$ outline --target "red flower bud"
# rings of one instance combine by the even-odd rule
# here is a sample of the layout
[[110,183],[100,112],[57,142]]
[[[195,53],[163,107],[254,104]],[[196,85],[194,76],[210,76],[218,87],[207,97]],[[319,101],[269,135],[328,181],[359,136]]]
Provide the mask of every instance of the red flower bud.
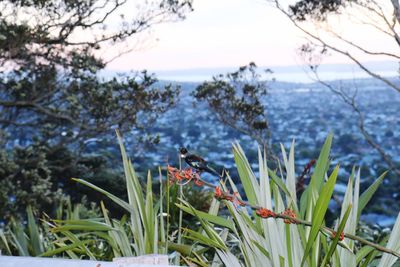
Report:
[[268,209],[264,208],[258,208],[260,209],[256,210],[256,214],[261,217],[263,218],[267,218],[274,217],[277,215],[274,212]]
[[[292,210],[288,208],[289,209],[287,209],[283,212],[281,213],[284,215],[294,218],[296,218],[296,215],[293,210]],[[284,222],[284,223],[289,224],[294,223],[295,225],[296,221],[292,219],[290,219],[288,218],[287,220],[285,217]]]
[[204,182],[196,178],[194,181],[195,185],[199,186],[200,187],[204,185]]
[[[343,241],[344,239],[344,232],[341,232],[339,238],[340,241]],[[333,231],[332,231],[331,235],[333,239],[334,237],[335,239],[337,232]]]
[[214,197],[218,199],[221,199],[223,195],[221,188],[218,186],[215,187]]

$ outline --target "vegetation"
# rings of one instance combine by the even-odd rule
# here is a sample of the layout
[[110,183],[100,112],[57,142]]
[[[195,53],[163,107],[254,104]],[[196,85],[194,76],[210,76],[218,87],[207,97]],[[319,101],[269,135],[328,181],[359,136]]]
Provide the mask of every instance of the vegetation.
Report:
[[[168,254],[172,263],[199,266],[391,266],[400,262],[400,214],[391,231],[366,225],[359,219],[362,212],[375,195],[388,193],[376,191],[387,175],[385,171],[365,189],[360,184],[364,173],[355,167],[350,177],[339,177],[348,183],[343,200],[333,195],[340,171],[339,166],[331,166],[330,155],[332,136],[328,136],[317,161],[309,161],[300,176],[296,176],[294,142],[288,155],[282,145],[280,159],[271,143],[271,126],[265,100],[268,96],[268,84],[253,62],[225,75],[218,75],[196,87],[190,96],[199,105],[206,105],[221,123],[253,139],[265,150],[249,151],[248,156],[258,159],[258,169],[249,161],[240,145],[235,143],[232,151],[236,170],[230,169],[218,184],[209,183],[196,171],[175,166],[167,166],[154,172],[137,173],[125,150],[121,134],[117,133],[123,163],[118,167],[114,158],[116,149],[110,144],[112,129],[140,132],[137,140],[130,140],[129,145],[158,143],[158,136],[148,130],[156,119],[177,104],[180,99],[180,87],[158,81],[155,76],[145,71],[101,79],[107,63],[131,49],[123,46],[128,38],[141,35],[154,25],[165,22],[182,20],[192,9],[192,0],[156,0],[124,10],[129,0],[93,0],[81,1],[59,0],[8,0],[0,2],[0,179],[0,254],[11,255],[107,260],[123,256],[136,256],[155,253]],[[388,9],[382,8],[377,1],[300,0],[286,9],[277,0],[272,2],[300,29],[309,37],[311,42],[301,47],[300,53],[306,58],[317,80],[337,95],[359,115],[358,127],[369,144],[378,151],[393,173],[400,174],[397,164],[365,127],[363,111],[357,104],[356,95],[318,79],[318,60],[330,50],[346,56],[372,77],[399,92],[398,84],[370,70],[348,51],[346,47],[369,55],[400,59],[395,53],[372,51],[335,32],[329,31],[345,48],[334,45],[322,35],[315,34],[304,26],[329,22],[329,16],[360,10],[374,13],[368,26],[374,26],[376,17],[386,26],[377,29],[399,44],[400,6],[397,1],[390,1]],[[339,141],[345,151],[352,149],[345,145],[354,140],[352,135],[343,135]],[[107,58],[101,55],[111,46],[120,52]],[[399,197],[397,193],[386,202],[374,205],[388,206]],[[195,121],[197,136],[209,134],[200,130]],[[174,140],[172,146],[182,142]]]
[[[79,212],[70,210],[65,218],[53,220],[45,218],[40,227],[33,219],[32,211],[28,209],[28,227],[24,236],[24,226],[11,222],[7,231],[1,234],[1,248],[7,253],[51,256],[55,255],[73,258],[110,259],[117,256],[128,256],[155,253],[170,254],[172,258],[178,258],[176,252],[180,252],[182,264],[195,264],[199,266],[262,266],[344,266],[349,264],[353,266],[392,266],[400,256],[400,246],[399,239],[400,215],[398,217],[390,235],[383,235],[375,240],[373,235],[365,236],[365,226],[363,237],[357,236],[360,215],[384,179],[385,172],[364,192],[360,193],[360,170],[355,170],[349,178],[340,213],[334,222],[328,222],[326,215],[338,175],[339,165],[331,169],[329,158],[332,136],[328,137],[322,149],[311,176],[310,182],[301,194],[296,190],[296,180],[294,164],[294,143],[288,155],[282,145],[282,168],[277,170],[268,169],[266,155],[259,151],[259,168],[257,174],[252,168],[239,144],[233,144],[233,153],[238,173],[244,188],[244,194],[239,193],[228,172],[226,180],[217,185],[209,184],[201,178],[200,174],[190,169],[181,170],[168,165],[168,178],[163,180],[162,169],[158,174],[160,198],[156,199],[152,187],[153,177],[148,173],[146,185],[142,187],[139,179],[126,155],[122,140],[119,135],[128,199],[124,200],[109,192],[81,179],[73,179],[102,193],[125,210],[126,215],[119,219],[112,218],[103,203],[100,204],[102,214],[95,213],[94,217],[87,219],[78,216]],[[207,212],[196,209],[182,194],[178,202],[171,202],[171,187],[178,185],[182,187],[195,186],[203,188],[209,187],[214,194],[214,198]],[[171,225],[170,209],[174,204],[184,212],[196,218],[197,224],[182,225],[183,233],[181,240],[177,238],[176,231]],[[39,243],[45,244],[45,248],[37,248]],[[310,164],[304,176],[312,169]],[[48,241],[38,243],[38,238]],[[20,243],[24,244],[25,249],[20,249]]]
[[[156,78],[145,71],[103,79],[100,74],[111,59],[101,56],[105,50],[112,46],[122,53],[130,49],[123,49],[126,40],[142,34],[154,25],[165,22],[182,20],[191,9],[191,1],[182,0],[156,0],[129,7],[129,13],[124,11],[128,3],[123,0],[105,1],[101,0],[75,1],[59,0],[55,1],[17,0],[0,2],[0,69],[0,140],[1,150],[0,183],[2,190],[0,209],[0,217],[5,218],[11,213],[22,216],[21,212],[29,203],[34,210],[38,208],[51,212],[51,208],[45,209],[52,203],[57,204],[59,194],[70,194],[76,202],[76,185],[69,182],[70,176],[98,177],[108,175],[107,180],[117,182],[118,173],[107,173],[107,157],[99,147],[106,147],[110,132],[114,128],[144,131],[158,116],[174,105],[179,94],[179,86],[158,86]],[[155,135],[142,134],[142,143],[158,141]],[[90,142],[96,142],[98,150],[95,155],[90,153]]]
[[[319,73],[319,67],[323,60],[331,54],[338,54],[356,65],[371,78],[393,90],[393,92],[400,93],[400,88],[398,82],[398,75],[391,78],[385,77],[368,65],[366,61],[381,60],[398,62],[400,57],[397,51],[400,44],[399,28],[400,18],[400,4],[398,0],[386,0],[382,1],[370,0],[299,0],[289,5],[284,1],[276,0],[267,0],[273,4],[292,21],[294,25],[306,36],[307,40],[299,49],[299,53],[310,68],[310,73],[315,81],[319,82],[324,87],[328,89],[347,105],[351,108],[358,120],[358,129],[367,143],[378,152],[385,163],[396,175],[400,175],[399,163],[395,161],[395,156],[382,148],[384,140],[379,140],[367,125],[366,112],[360,103],[357,84],[350,86],[345,86],[341,83],[331,83],[320,78]],[[375,47],[366,39],[361,41],[354,35],[355,31],[361,32],[367,29],[371,32],[370,38],[378,38],[386,44],[390,44],[393,48],[379,46]],[[336,22],[340,21],[354,25],[352,31],[344,28],[338,30]],[[398,68],[396,64],[393,71],[398,73]]]
[[[2,91],[0,102],[1,113],[0,124],[10,134],[24,134],[19,138],[33,142],[33,137],[40,142],[62,144],[69,144],[95,137],[107,131],[113,126],[122,129],[134,126],[140,127],[172,105],[178,92],[176,88],[168,86],[163,89],[155,88],[156,79],[145,72],[124,76],[116,77],[106,80],[99,78],[99,72],[105,68],[108,60],[98,55],[110,45],[117,46],[130,37],[144,31],[155,24],[167,21],[183,19],[186,13],[191,10],[190,1],[173,1],[167,0],[151,1],[146,5],[135,7],[127,15],[121,10],[127,1],[68,1],[2,1],[0,7],[2,11],[0,22],[0,57],[1,67],[7,70],[0,75],[0,87]],[[33,130],[43,124],[39,135]],[[115,28],[113,19],[122,25]]]
[[[262,146],[268,146],[271,138],[271,133],[268,121],[265,103],[265,99],[268,87],[267,83],[261,75],[257,71],[257,66],[253,62],[248,65],[240,67],[237,71],[230,73],[214,76],[212,81],[199,85],[193,93],[194,98],[199,102],[205,101],[211,110],[215,113],[219,121],[238,131],[247,135],[258,142]],[[272,73],[267,68],[266,73]]]
[[35,149],[33,146],[26,149],[15,149],[11,157],[4,151],[0,151],[0,174],[2,178],[0,181],[0,217],[4,220],[9,219],[11,215],[17,216],[23,213],[25,209],[28,205],[35,210],[51,210],[53,203],[58,203],[62,197],[61,191],[55,190],[50,177],[50,172],[46,164],[46,159],[43,151]]

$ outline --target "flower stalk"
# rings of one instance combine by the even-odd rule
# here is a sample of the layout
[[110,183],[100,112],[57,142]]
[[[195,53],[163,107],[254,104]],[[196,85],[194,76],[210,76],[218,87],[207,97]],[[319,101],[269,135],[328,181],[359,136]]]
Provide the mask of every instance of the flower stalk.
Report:
[[[238,191],[232,194],[229,192],[224,192],[220,186],[217,186],[200,178],[200,173],[189,168],[182,170],[180,170],[171,166],[167,166],[170,183],[189,184],[192,180],[196,186],[205,186],[214,189],[214,197],[221,201],[225,200],[230,202],[236,206],[247,206],[254,210],[259,217],[266,218],[270,218],[283,219],[286,224],[299,224],[311,227],[312,223],[308,221],[298,218],[293,210],[287,209],[280,213],[274,213],[273,211],[257,205],[250,204],[249,202],[239,199]],[[387,253],[400,258],[400,253],[377,244],[357,236],[342,232],[341,231],[339,240],[344,240],[344,237],[357,241],[363,244],[374,248],[384,253]],[[320,232],[330,232],[332,240],[337,234],[337,233],[334,229],[324,226],[320,226]]]

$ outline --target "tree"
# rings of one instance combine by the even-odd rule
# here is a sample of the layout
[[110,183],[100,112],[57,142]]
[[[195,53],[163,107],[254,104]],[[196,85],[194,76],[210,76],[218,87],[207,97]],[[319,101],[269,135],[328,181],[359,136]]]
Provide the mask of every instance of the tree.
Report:
[[[214,76],[212,82],[205,82],[197,87],[193,93],[193,95],[198,102],[206,102],[216,116],[218,120],[230,127],[256,140],[260,145],[269,147],[271,135],[266,111],[265,100],[267,93],[268,86],[266,81],[261,81],[261,76],[257,71],[257,67],[253,62],[248,65],[240,67],[237,71],[230,73]],[[271,72],[269,69],[265,72]]]
[[142,127],[174,104],[179,91],[176,87],[157,88],[155,77],[144,72],[117,77],[107,80],[99,78],[99,72],[107,65],[107,58],[100,56],[105,50],[122,45],[127,38],[138,34],[158,23],[183,19],[186,13],[191,10],[191,0],[165,0],[149,1],[127,12],[121,10],[128,2],[124,0],[103,1],[99,0],[78,1],[60,0],[8,0],[0,2],[0,66],[3,71],[0,75],[0,127],[21,140],[25,138],[29,144],[34,138],[43,143],[61,144],[79,142],[110,132],[112,127],[127,129],[134,127]]
[[[306,35],[308,42],[299,49],[301,54],[308,64],[315,79],[335,94],[350,107],[358,117],[358,127],[366,142],[378,152],[382,158],[393,171],[400,175],[400,169],[398,165],[369,130],[365,120],[365,113],[357,102],[357,88],[345,88],[322,80],[318,74],[318,67],[323,57],[331,52],[343,56],[355,64],[372,78],[382,83],[396,92],[400,93],[398,78],[389,78],[381,75],[369,67],[361,58],[369,57],[372,61],[375,57],[380,60],[389,60],[398,62],[400,58],[398,51],[400,44],[400,5],[398,0],[385,1],[365,0],[299,0],[292,5],[286,6],[280,0],[272,0],[276,7],[291,20],[298,29]],[[387,48],[387,51],[372,47],[368,42],[359,43],[353,35],[340,32],[335,26],[335,18],[350,21],[363,29],[374,31],[375,36],[379,35],[383,44],[392,44],[393,49]]]
[[31,205],[34,209],[49,210],[60,201],[63,197],[62,191],[56,188],[51,180],[51,173],[48,167],[44,151],[37,147],[31,146],[25,149],[18,148],[9,153],[0,149],[0,218],[6,220],[13,216],[17,216],[24,213],[27,205]]
[[[179,93],[179,87],[163,86],[158,83],[156,78],[145,71],[124,75],[120,75],[109,79],[101,78],[101,72],[109,61],[129,50],[126,40],[135,36],[139,36],[155,24],[182,20],[192,9],[190,0],[160,0],[146,1],[135,6],[128,6],[134,1],[120,0],[6,0],[0,3],[0,144],[7,149],[1,151],[0,180],[2,196],[0,208],[3,214],[17,213],[24,210],[27,204],[47,212],[57,200],[59,189],[66,193],[76,193],[77,186],[68,182],[71,177],[96,177],[100,173],[104,174],[105,162],[97,157],[83,154],[86,142],[90,139],[100,141],[110,135],[114,136],[113,128],[117,127],[122,130],[143,129],[174,104]],[[110,47],[119,53],[110,55]],[[109,179],[99,177],[105,183],[109,183]]]

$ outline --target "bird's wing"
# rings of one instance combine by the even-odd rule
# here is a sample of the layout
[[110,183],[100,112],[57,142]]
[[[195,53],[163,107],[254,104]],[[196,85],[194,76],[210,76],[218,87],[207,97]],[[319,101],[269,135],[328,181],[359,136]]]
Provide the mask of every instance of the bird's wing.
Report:
[[196,155],[192,154],[188,155],[187,154],[186,159],[190,162],[194,162],[205,163],[206,161],[202,158]]

